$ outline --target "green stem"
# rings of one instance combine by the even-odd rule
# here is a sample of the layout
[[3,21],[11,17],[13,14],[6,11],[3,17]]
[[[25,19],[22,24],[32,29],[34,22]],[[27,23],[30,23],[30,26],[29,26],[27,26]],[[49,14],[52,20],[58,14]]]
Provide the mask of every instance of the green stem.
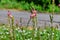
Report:
[[20,18],[20,27],[22,27],[22,18]]
[[15,28],[14,25],[14,18],[13,16],[11,20],[12,24],[11,27],[13,28],[11,29],[13,34],[12,35],[12,40],[15,40],[14,29]]
[[37,32],[37,36],[38,36],[37,40],[40,40],[40,35],[39,31],[40,33],[39,29],[41,28],[38,28]]

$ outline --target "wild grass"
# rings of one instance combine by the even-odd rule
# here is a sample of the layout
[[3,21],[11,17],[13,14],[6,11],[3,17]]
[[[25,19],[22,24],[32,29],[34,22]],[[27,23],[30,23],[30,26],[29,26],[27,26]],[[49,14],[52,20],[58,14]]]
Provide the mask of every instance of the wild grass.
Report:
[[[25,27],[21,28],[13,26],[16,27],[12,29],[10,26],[3,25],[1,26],[0,27],[0,40],[60,40],[60,30],[56,29],[58,28],[54,28],[48,27],[44,29],[38,28],[33,29],[35,28],[31,29]],[[13,29],[14,29],[14,30],[13,31]]]

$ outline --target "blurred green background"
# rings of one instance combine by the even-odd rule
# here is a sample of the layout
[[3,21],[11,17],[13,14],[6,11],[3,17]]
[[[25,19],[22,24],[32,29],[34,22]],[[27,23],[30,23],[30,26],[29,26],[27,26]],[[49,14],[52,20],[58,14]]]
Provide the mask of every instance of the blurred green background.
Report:
[[[7,9],[13,9],[24,10],[28,10],[26,11],[30,10],[31,5],[33,7],[40,12],[50,12],[51,14],[53,7],[52,1],[53,1],[53,0],[4,0],[0,0],[0,9],[4,8]],[[54,12],[59,13],[60,11],[60,5],[59,7],[60,0],[54,0],[54,9]]]

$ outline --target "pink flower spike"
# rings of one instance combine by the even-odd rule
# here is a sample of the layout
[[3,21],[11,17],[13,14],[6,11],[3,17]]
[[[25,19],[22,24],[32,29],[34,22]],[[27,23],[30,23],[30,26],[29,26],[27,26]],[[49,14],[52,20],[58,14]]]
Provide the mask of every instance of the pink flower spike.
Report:
[[8,10],[8,16],[12,15],[11,14],[10,10],[9,12]]
[[14,17],[12,16],[10,11],[8,11],[8,15],[10,18]]
[[33,18],[33,15],[31,13],[30,18]]
[[8,16],[11,18],[14,16],[10,15]]
[[37,15],[35,14],[31,14],[30,17],[31,18],[35,17]]
[[60,4],[57,5],[60,6]]

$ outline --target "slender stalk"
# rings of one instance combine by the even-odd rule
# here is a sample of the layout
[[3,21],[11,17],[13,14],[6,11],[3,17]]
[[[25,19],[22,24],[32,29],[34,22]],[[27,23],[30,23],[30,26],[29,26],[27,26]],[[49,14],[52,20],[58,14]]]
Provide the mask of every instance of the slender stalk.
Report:
[[11,24],[10,28],[11,26],[10,33],[10,38],[11,40],[15,40],[14,29],[14,17],[12,17],[11,20]]
[[20,19],[20,27],[22,27],[22,16]]
[[55,0],[52,0],[53,7],[53,11],[52,16],[54,13],[54,4]]
[[12,26],[11,24],[13,36],[13,40],[15,40],[14,29],[14,18],[13,16],[11,20],[12,22]]
[[31,20],[31,18],[30,18],[27,23],[27,27],[28,27]]
[[40,30],[39,32],[40,27],[38,27],[37,30],[37,36],[38,36],[37,40],[40,40]]
[[34,33],[35,29],[36,28],[33,28],[32,33],[32,40],[34,40],[34,35],[35,31]]
[[8,24],[10,27],[10,19],[8,15]]
[[12,33],[10,21],[10,17],[8,15],[8,25],[10,29],[9,30],[10,40],[14,40],[12,38]]
[[[52,0],[53,7],[52,18],[52,22],[53,20],[54,10],[54,1],[56,0]],[[52,25],[51,27],[51,37],[52,37],[51,40],[53,40],[53,36],[52,38],[53,35],[52,35],[53,31],[52,33],[53,29],[53,27]],[[50,23],[53,25],[53,23],[54,22]]]

